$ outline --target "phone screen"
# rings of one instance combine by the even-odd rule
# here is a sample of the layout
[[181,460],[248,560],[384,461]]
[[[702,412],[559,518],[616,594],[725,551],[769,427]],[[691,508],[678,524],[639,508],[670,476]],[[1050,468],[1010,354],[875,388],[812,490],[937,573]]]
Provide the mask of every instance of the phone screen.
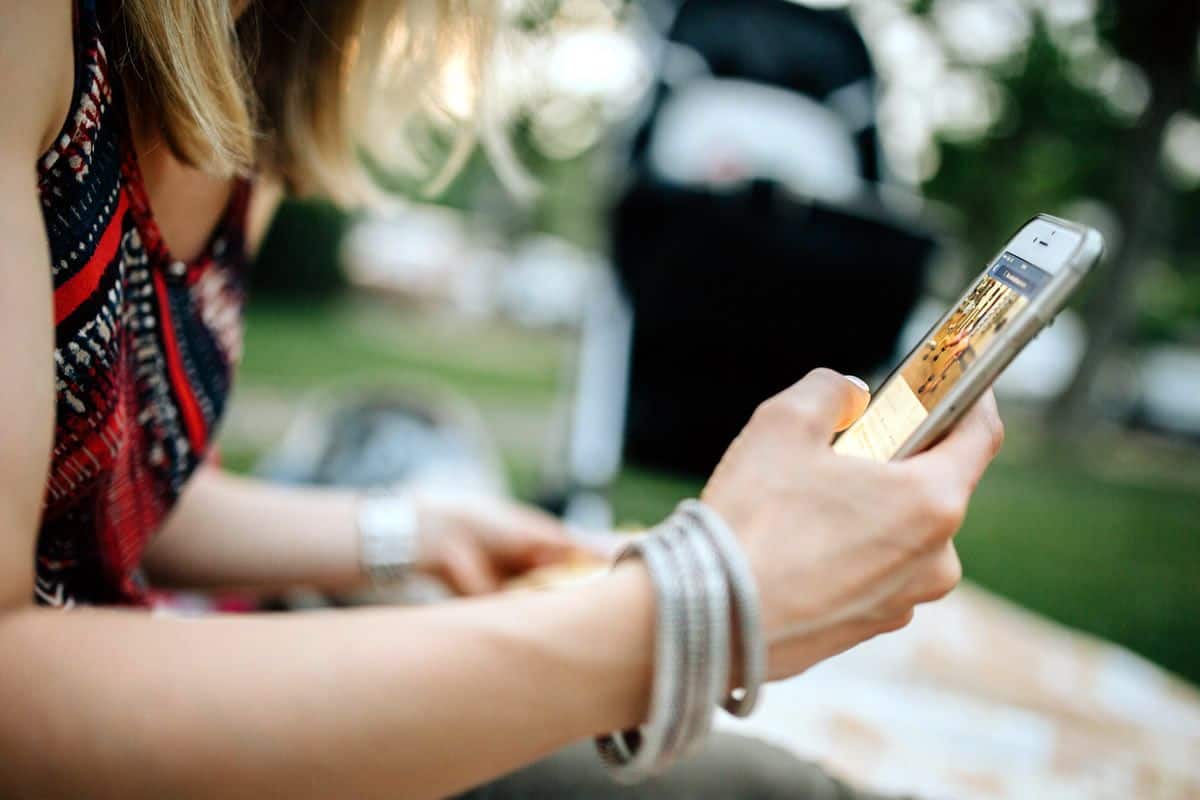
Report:
[[834,447],[835,452],[882,461],[890,460],[953,388],[1037,294],[1051,281],[1053,275],[1006,250],[975,282],[952,312],[916,348],[876,393],[864,414],[836,440]]

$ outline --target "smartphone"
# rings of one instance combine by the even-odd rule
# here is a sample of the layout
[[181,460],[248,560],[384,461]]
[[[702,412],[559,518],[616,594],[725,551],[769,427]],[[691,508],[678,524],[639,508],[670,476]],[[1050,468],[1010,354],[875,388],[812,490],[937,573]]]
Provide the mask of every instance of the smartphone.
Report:
[[901,459],[931,446],[957,422],[1025,346],[1050,323],[1103,252],[1103,239],[1096,230],[1042,213],[1021,227],[983,272],[874,393],[864,414],[835,440],[835,452],[882,461]]

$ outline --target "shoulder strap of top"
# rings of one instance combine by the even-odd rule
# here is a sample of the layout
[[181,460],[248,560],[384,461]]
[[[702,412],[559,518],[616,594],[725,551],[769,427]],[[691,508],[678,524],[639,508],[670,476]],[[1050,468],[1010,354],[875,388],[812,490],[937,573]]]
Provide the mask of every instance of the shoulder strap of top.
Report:
[[73,43],[74,77],[70,104],[64,121],[54,141],[39,161],[39,172],[42,176],[63,157],[69,157],[73,148],[80,144],[79,140],[88,128],[96,125],[98,100],[107,101],[107,97],[91,97],[96,92],[108,94],[108,69],[107,56],[100,38],[101,24],[95,0],[76,0],[73,4]]
[[74,89],[71,112],[72,117],[80,100],[80,92],[87,84],[88,74],[91,68],[90,51],[94,48],[97,41],[100,27],[97,8],[95,0],[73,0],[73,43],[72,56],[74,60]]

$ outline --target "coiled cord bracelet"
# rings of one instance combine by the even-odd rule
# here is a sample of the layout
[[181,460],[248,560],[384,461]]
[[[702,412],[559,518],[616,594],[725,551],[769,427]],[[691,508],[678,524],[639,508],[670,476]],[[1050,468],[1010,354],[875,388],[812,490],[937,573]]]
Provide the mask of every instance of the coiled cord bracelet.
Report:
[[[597,749],[619,783],[634,783],[658,772],[694,750],[710,732],[714,708],[719,704],[735,715],[746,716],[754,709],[766,667],[765,641],[762,634],[757,591],[749,565],[732,531],[715,511],[697,500],[686,500],[669,519],[625,548],[617,558],[617,563],[640,557],[650,574],[656,597],[655,664],[648,720],[640,728],[598,736]],[[728,693],[733,654],[739,655],[741,685]]]

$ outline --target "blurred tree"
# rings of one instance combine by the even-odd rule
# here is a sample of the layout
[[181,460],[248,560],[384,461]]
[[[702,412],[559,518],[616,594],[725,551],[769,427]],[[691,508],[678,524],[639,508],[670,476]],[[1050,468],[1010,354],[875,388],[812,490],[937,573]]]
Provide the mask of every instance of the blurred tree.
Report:
[[1163,136],[1172,117],[1187,107],[1195,92],[1198,37],[1200,33],[1200,2],[1172,0],[1122,0],[1116,4],[1116,23],[1112,38],[1117,51],[1142,69],[1150,89],[1149,105],[1138,124],[1129,130],[1122,143],[1124,181],[1114,202],[1125,236],[1098,274],[1096,294],[1087,311],[1089,343],[1075,376],[1053,409],[1052,417],[1061,431],[1074,432],[1085,418],[1089,397],[1105,354],[1129,332],[1135,313],[1133,301],[1136,279],[1150,262],[1155,241],[1169,234],[1171,208],[1162,168]]
[[[1108,256],[1089,281],[1084,294],[1084,313],[1090,335],[1086,352],[1067,389],[1050,413],[1055,430],[1073,434],[1081,428],[1104,358],[1134,334],[1184,335],[1188,318],[1196,318],[1200,286],[1200,190],[1167,181],[1163,166],[1164,137],[1173,118],[1184,110],[1200,110],[1196,47],[1200,34],[1200,3],[1171,0],[1106,0],[1086,24],[1095,26],[1105,58],[1088,61],[1071,52],[1071,33],[1048,25],[1052,3],[1044,3],[1027,46],[1015,56],[983,67],[955,65],[982,70],[999,84],[1007,102],[999,120],[984,135],[957,136],[952,132],[938,133],[940,166],[924,185],[928,194],[962,211],[973,224],[967,243],[975,261],[989,257],[995,242],[1026,219],[1032,210],[1067,210],[1080,200],[1092,200],[1110,211],[1118,226]],[[916,14],[935,16],[939,2],[918,2],[911,7]],[[1122,71],[1127,71],[1124,97],[1113,98]],[[1159,275],[1149,272],[1153,264],[1166,265]],[[1170,288],[1153,292],[1156,283]]]
[[249,275],[249,286],[253,295],[294,299],[302,298],[320,301],[333,299],[345,285],[345,278],[340,268],[339,247],[350,220],[349,214],[325,201],[288,199],[281,204],[265,236]]

